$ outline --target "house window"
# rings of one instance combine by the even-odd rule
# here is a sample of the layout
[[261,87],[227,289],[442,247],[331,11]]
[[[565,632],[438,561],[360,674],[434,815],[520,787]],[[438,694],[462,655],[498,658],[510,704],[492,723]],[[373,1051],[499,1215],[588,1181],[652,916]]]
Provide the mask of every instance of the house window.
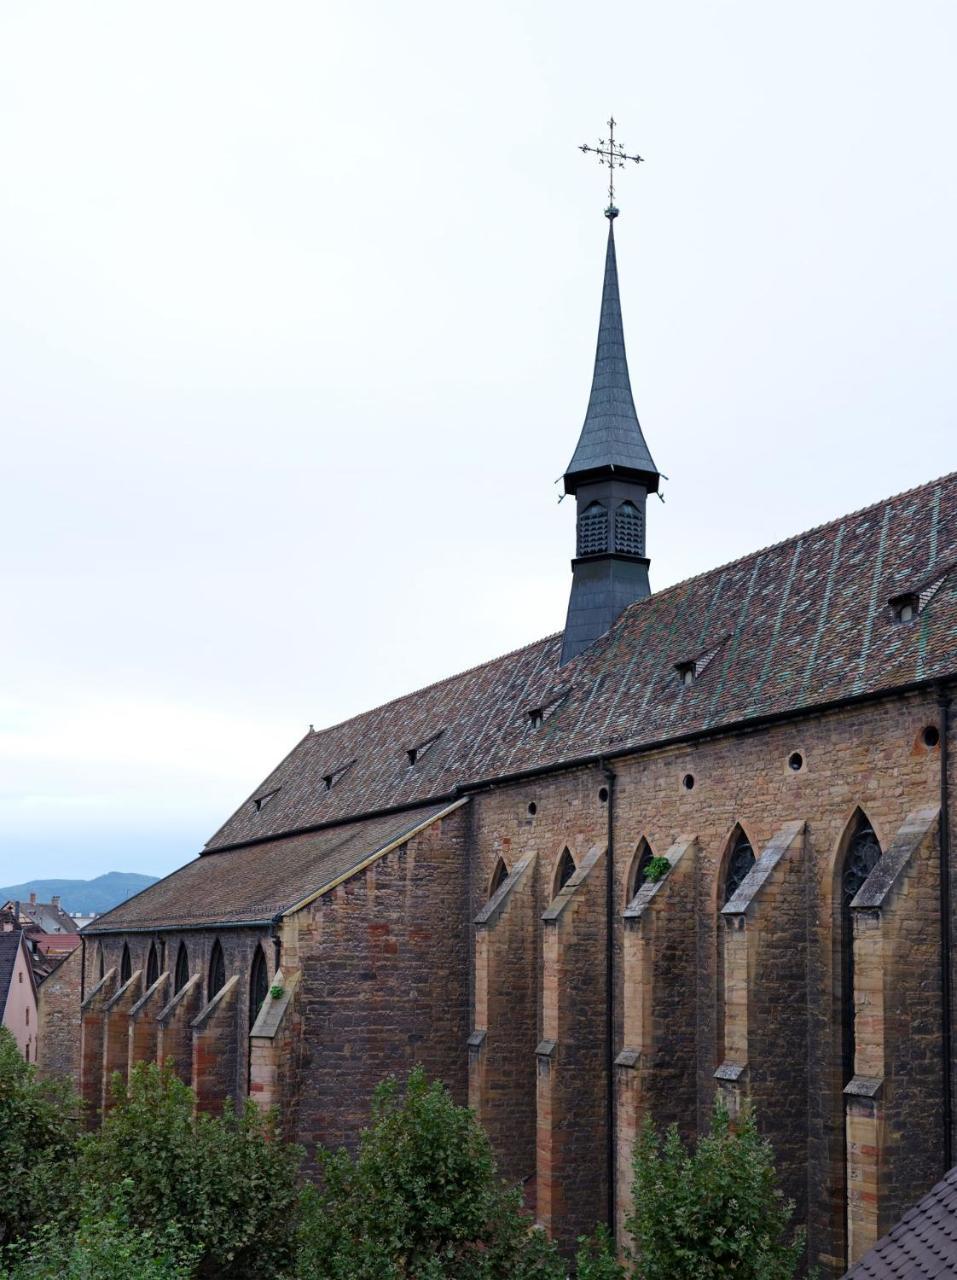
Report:
[[185,943],[181,942],[178,950],[175,970],[174,987],[174,992],[177,993],[185,987],[190,978],[189,969],[188,953]]
[[30,1010],[28,1006],[25,1010],[25,1025],[29,1026],[30,1020]]
[[859,814],[845,852],[840,875],[841,927],[842,1054],[844,1083],[850,1082],[854,1074],[855,1042],[854,959],[853,936],[853,921],[850,907],[852,901],[882,856],[882,850],[871,825],[864,815]]
[[226,980],[224,955],[222,947],[218,939],[214,943],[210,959],[208,985],[208,1000],[212,1000],[225,984]]
[[124,944],[121,960],[120,977],[121,985],[125,985],[130,979],[132,975],[132,970],[131,957],[128,944]]
[[742,831],[736,839],[729,856],[726,869],[723,902],[726,905],[734,895],[754,865],[756,861],[752,846]]
[[597,502],[593,502],[579,515],[578,526],[577,555],[580,557],[608,552],[608,514],[606,508]]
[[644,515],[630,500],[619,504],[615,514],[615,551],[640,556],[644,556]]
[[254,952],[250,975],[249,1008],[249,1024],[251,1029],[257,1018],[268,993],[269,979],[267,963],[263,948],[257,945]]

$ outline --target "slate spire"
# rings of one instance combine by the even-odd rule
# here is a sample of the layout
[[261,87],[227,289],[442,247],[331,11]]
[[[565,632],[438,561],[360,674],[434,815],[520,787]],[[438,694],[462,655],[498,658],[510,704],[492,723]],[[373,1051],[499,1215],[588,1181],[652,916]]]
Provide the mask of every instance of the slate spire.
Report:
[[660,477],[640,427],[631,388],[623,333],[614,231],[617,210],[612,203],[606,211],[609,224],[599,332],[591,391],[584,423],[574,454],[564,477],[565,492],[575,496],[577,511],[576,557],[572,560],[573,578],[560,662],[566,663],[593,644],[631,603],[649,596],[648,560],[645,554],[645,512],[647,495],[658,491]]
[[629,376],[622,321],[614,230],[614,220],[618,211],[612,207],[607,212],[609,225],[598,339],[591,391],[585,419],[575,452],[564,476],[566,493],[574,493],[580,484],[606,471],[639,480],[649,492],[657,492],[659,475],[643,435],[635,407]]

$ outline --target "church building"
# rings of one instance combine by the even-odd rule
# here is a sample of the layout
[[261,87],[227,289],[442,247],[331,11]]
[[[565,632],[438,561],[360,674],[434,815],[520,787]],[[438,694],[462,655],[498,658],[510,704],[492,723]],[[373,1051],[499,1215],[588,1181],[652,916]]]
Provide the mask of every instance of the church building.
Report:
[[141,1060],[170,1060],[205,1110],[248,1097],[279,1112],[285,1134],[305,1146],[354,1144],[378,1081],[420,1063],[474,1110],[490,1136],[504,1177],[521,1184],[538,1222],[567,1245],[605,1219],[624,1237],[635,1135],[646,1117],[694,1136],[721,1095],[734,1115],[751,1099],[822,1276],[839,1277],[954,1165],[950,805],[953,785],[951,696],[957,671],[957,473],[931,482],[654,593],[644,511],[661,478],[636,414],[624,344],[614,235],[617,210],[610,204],[597,353],[585,422],[563,479],[577,512],[565,630],[301,739],[188,865],[95,921],[83,934],[81,1088],[93,1121],[111,1104],[109,1077]]

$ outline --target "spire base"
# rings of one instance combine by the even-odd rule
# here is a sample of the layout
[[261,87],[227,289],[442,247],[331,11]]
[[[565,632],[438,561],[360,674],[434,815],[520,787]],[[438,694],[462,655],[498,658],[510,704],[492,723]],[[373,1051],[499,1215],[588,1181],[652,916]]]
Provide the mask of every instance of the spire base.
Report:
[[610,204],[604,211],[604,216],[610,220],[615,219],[619,214],[619,209],[614,204]]

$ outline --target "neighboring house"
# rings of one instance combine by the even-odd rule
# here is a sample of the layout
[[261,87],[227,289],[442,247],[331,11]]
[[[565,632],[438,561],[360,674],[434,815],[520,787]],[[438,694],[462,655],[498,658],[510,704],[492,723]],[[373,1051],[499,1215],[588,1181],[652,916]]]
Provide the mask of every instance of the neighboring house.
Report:
[[47,934],[74,934],[78,932],[79,926],[74,918],[64,911],[60,904],[60,896],[53,896],[49,903],[38,902],[36,893],[32,891],[27,902],[10,900],[0,906],[0,912],[11,913],[23,927],[35,926]]
[[38,1017],[37,988],[27,944],[22,930],[10,930],[0,933],[0,1010],[2,1014],[2,1025],[12,1033],[26,1061],[36,1062]]
[[905,1214],[899,1223],[885,1236],[875,1244],[847,1274],[845,1280],[905,1280],[909,1277],[918,1277],[922,1280],[937,1280],[957,1276],[957,1168],[954,1168]]

